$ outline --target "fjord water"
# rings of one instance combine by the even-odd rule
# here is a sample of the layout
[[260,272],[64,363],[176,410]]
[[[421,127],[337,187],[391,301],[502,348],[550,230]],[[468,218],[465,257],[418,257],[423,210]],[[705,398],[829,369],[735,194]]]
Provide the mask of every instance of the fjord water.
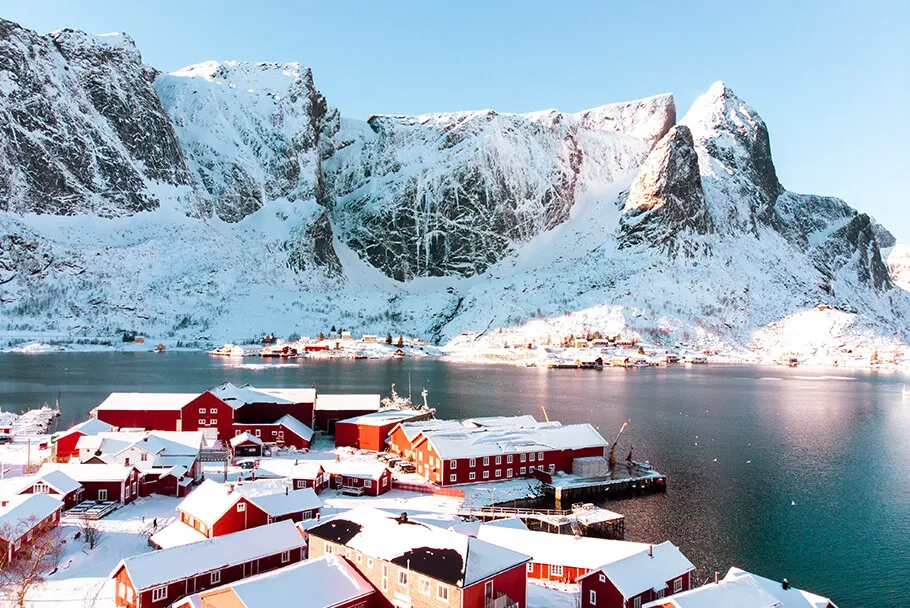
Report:
[[392,382],[405,394],[410,380],[415,399],[425,386],[439,417],[530,414],[540,418],[543,405],[551,418],[565,423],[592,422],[610,442],[624,420],[631,421],[616,453],[623,458],[633,442],[636,458],[649,459],[669,480],[666,494],[610,502],[606,506],[627,516],[626,539],[655,542],[668,539],[679,545],[698,569],[699,582],[734,565],[779,580],[786,577],[796,586],[828,595],[842,608],[868,606],[910,606],[910,398],[902,398],[901,385],[910,380],[905,374],[719,365],[628,370],[578,371],[447,363],[434,360],[345,360],[272,364],[253,359],[216,359],[200,353],[63,353],[46,355],[0,354],[0,408],[13,411],[53,401],[61,390],[61,429],[80,420],[111,391],[200,391],[225,381],[263,386],[316,386],[321,392],[387,392]]

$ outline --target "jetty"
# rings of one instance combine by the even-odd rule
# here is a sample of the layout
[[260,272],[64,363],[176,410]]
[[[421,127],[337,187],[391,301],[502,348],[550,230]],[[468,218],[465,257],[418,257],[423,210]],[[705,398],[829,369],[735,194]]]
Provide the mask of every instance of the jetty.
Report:
[[541,480],[544,494],[552,496],[556,507],[575,504],[586,499],[597,498],[617,498],[666,491],[666,476],[652,468],[649,463],[629,460],[616,462],[612,469],[603,475],[583,476],[576,473],[569,474],[558,472],[551,474],[538,472],[536,476]]
[[559,534],[570,534],[578,536],[588,536],[621,540],[624,536],[624,515],[587,503],[577,503],[570,509],[540,509],[534,508],[493,506],[463,507],[456,512],[460,517],[485,521],[510,518],[520,518],[530,530],[541,531]]

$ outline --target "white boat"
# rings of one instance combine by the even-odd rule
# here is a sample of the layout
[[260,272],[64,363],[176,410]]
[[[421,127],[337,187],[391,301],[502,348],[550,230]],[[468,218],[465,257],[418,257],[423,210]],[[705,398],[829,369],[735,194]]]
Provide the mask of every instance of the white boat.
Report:
[[217,356],[223,356],[240,357],[244,356],[244,351],[242,347],[232,344],[226,344],[217,348],[216,348],[209,352],[210,355]]

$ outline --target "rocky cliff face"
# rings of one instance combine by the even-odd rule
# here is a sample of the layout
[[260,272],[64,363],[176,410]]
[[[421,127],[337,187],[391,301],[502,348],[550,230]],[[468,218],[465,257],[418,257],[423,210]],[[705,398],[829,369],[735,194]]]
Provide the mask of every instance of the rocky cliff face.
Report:
[[158,185],[179,186],[187,182],[187,173],[179,146],[151,84],[150,75],[131,39],[123,35],[91,36],[66,30],[44,37],[8,21],[0,20],[0,113],[9,124],[0,140],[0,210],[66,215],[89,213],[105,217],[115,217],[158,208]]
[[603,190],[638,167],[653,146],[675,120],[675,107],[669,95],[639,101],[612,105],[573,115],[550,111],[524,115],[502,114],[491,111],[425,115],[416,117],[374,116],[364,123],[348,122],[336,139],[336,151],[325,165],[327,199],[334,223],[342,238],[365,260],[399,282],[422,276],[471,276],[483,273],[517,245],[564,222],[578,200]]

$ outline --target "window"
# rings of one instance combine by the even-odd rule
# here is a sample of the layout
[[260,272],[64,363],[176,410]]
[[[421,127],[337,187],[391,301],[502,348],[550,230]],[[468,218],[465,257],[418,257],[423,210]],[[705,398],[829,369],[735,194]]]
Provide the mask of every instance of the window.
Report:
[[483,465],[485,466],[489,465],[490,462],[489,457],[484,457],[483,460]]
[[144,452],[142,454],[141,452],[140,460],[143,461],[147,461],[148,457],[148,454]]
[[659,599],[663,598],[665,594],[665,590],[663,589],[661,589],[656,592],[656,597]]
[[544,459],[544,453],[542,452],[538,452],[537,457],[539,461],[543,461]]
[[235,429],[234,434],[235,437],[240,435],[241,433],[241,431],[240,430],[236,430]]
[[506,474],[507,478],[511,478],[513,475],[513,469],[510,468],[506,470]]
[[255,436],[257,437],[261,437],[261,431],[260,429],[256,429],[255,432]]
[[132,493],[134,496],[137,495],[138,491],[138,486],[137,482],[134,481],[132,484]]
[[127,587],[126,592],[126,598],[127,602],[132,603],[133,601],[133,590],[131,587]]
[[213,426],[217,425],[217,420],[215,419],[210,419],[209,424]]
[[536,469],[536,466],[534,465],[530,465],[529,468],[529,472],[533,473]]
[[408,571],[403,569],[399,569],[398,574],[398,584],[404,586],[408,586]]
[[382,568],[382,578],[381,585],[383,590],[388,590],[388,565],[383,563]]
[[303,520],[307,520],[312,519],[312,510],[308,510],[303,512],[302,517]]
[[368,479],[367,479],[363,481],[363,487],[366,488],[371,488],[372,486],[372,480]]
[[457,460],[450,460],[450,468],[457,468]]
[[108,498],[108,493],[107,489],[99,489],[97,494],[98,498],[96,498],[100,501],[106,501]]
[[472,481],[476,479],[476,473],[474,472],[470,472],[469,475],[469,480]]
[[495,477],[497,478],[501,477],[502,473],[501,469],[496,469],[495,472]]
[[199,408],[199,413],[201,414],[205,414],[206,412],[206,408]]
[[488,479],[489,477],[489,471],[484,471],[483,473],[483,477],[484,479]]
[[431,592],[431,585],[429,579],[420,576],[419,583],[419,591],[421,594],[429,596]]
[[200,427],[201,426],[205,426],[206,424],[206,420],[204,419],[199,419],[198,423]]
[[357,564],[361,564],[362,562],[362,554],[358,552],[355,557],[356,562]]
[[210,408],[209,413],[212,414],[217,414],[218,412],[217,408]]
[[386,477],[382,477],[382,487],[386,487],[388,484],[388,478]]
[[167,586],[163,585],[152,589],[152,601],[155,602],[161,601],[167,598]]
[[592,605],[596,605],[597,602],[596,597],[596,591],[594,590],[590,590],[589,595],[589,604]]
[[532,573],[533,571],[533,563],[529,562],[526,566],[526,567],[528,573]]
[[493,595],[493,581],[491,580],[487,581],[484,585],[484,593],[485,597],[491,598]]
[[495,458],[495,464],[499,465],[500,464],[502,463],[502,457],[499,455],[498,454]]
[[471,467],[475,467],[476,465],[476,460],[475,458],[471,458],[469,461],[469,466]]
[[326,541],[324,549],[326,554],[330,554],[333,553],[333,549],[332,545],[327,542]]
[[290,561],[290,551],[286,551],[281,553],[280,559],[282,564],[287,563]]
[[527,468],[525,467],[521,467],[520,470],[520,474],[524,475],[525,474],[527,473]]
[[513,455],[509,454],[506,459],[507,464],[511,464],[513,461]]
[[423,453],[424,452],[420,452],[419,455],[419,460],[422,462],[424,460]]
[[635,597],[633,600],[633,608],[641,608],[641,597],[639,596],[640,597]]
[[119,585],[118,589],[119,589],[118,593],[118,597],[124,598],[126,597],[126,593],[125,588],[126,590],[125,584],[121,582]]
[[276,430],[272,430],[271,433],[272,436],[277,436],[277,432]]
[[303,480],[297,480],[296,483],[296,485],[298,489],[302,489],[306,487],[306,482]]
[[457,478],[457,475],[455,474],[450,474],[450,482],[456,482]]
[[683,582],[682,578],[681,578],[674,580],[674,593],[678,593],[678,592],[682,591],[683,586]]
[[373,559],[372,558],[368,558],[367,561],[367,567],[371,569],[373,567],[374,563]]
[[606,580],[605,574],[601,573],[598,578],[599,578],[599,582],[603,583],[607,581]]
[[212,572],[210,576],[210,584],[214,585],[220,583],[221,579],[221,573],[219,569],[218,571]]
[[529,456],[529,460],[530,462],[534,462],[535,460],[535,455],[534,453],[530,453]]
[[526,462],[526,454],[522,453],[521,455],[520,453],[520,462]]
[[46,483],[39,481],[34,484],[34,493],[49,493],[49,487]]
[[563,565],[550,565],[550,575],[559,577],[563,576]]
[[243,512],[245,511],[246,503],[242,502],[239,502],[237,505],[237,512]]
[[448,602],[449,596],[448,587],[444,585],[437,583],[437,599],[442,600],[440,601]]
[[548,465],[549,470],[551,473],[555,472],[555,464],[552,463]]

